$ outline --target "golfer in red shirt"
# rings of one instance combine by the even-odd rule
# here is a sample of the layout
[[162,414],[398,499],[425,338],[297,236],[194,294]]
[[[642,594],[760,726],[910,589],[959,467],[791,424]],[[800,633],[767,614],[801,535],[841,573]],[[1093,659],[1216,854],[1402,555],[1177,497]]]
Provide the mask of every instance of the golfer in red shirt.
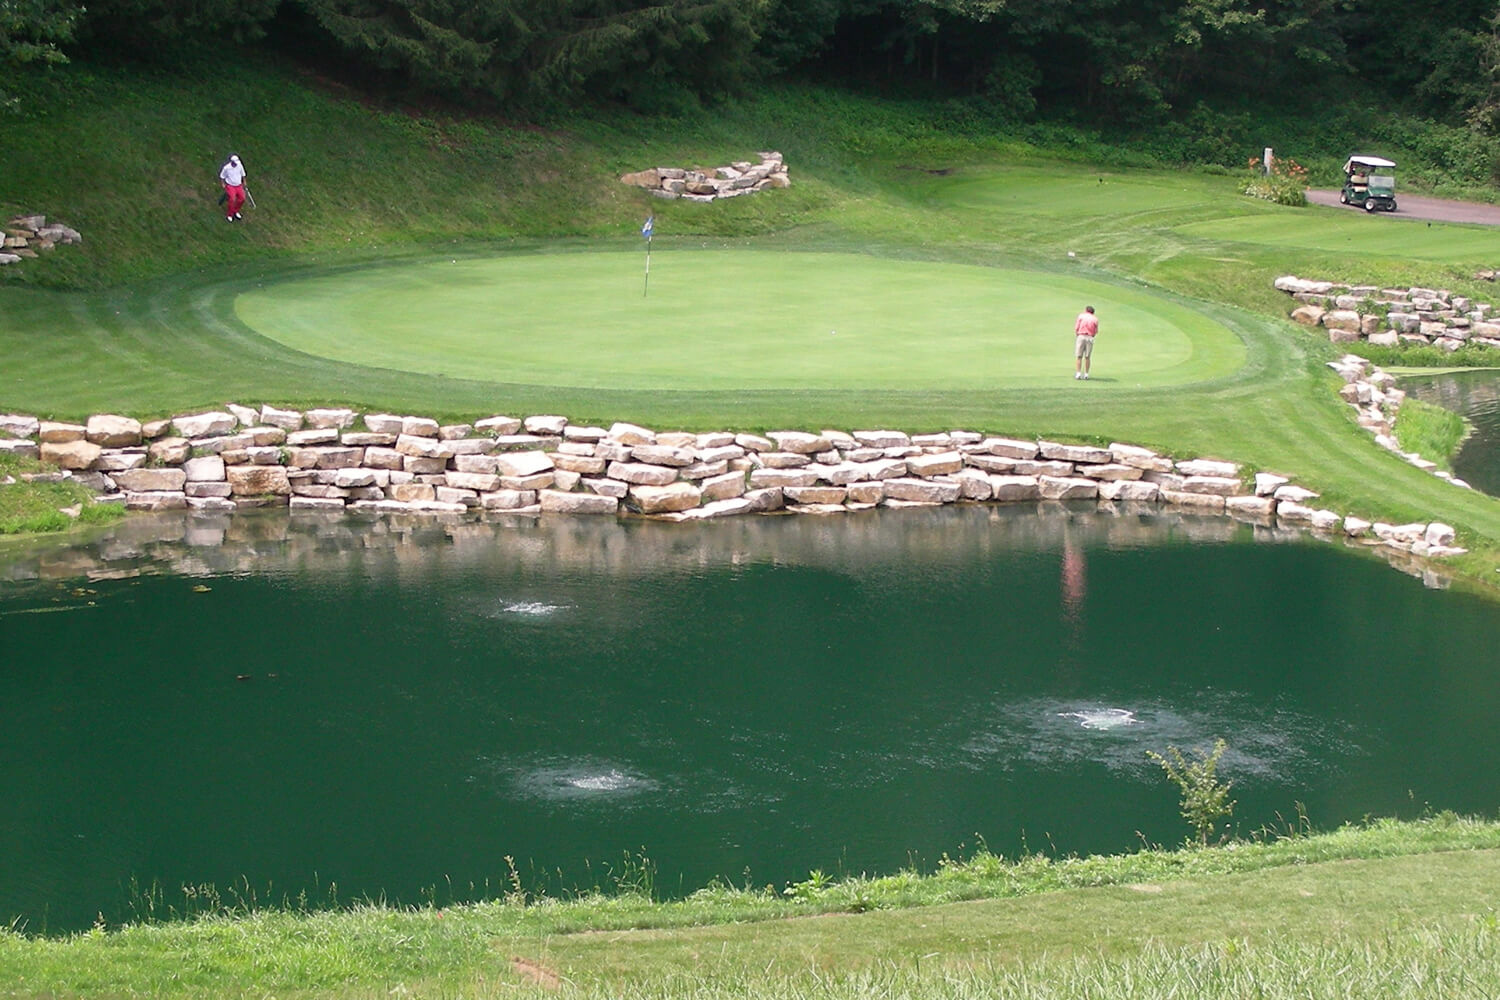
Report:
[[1098,331],[1098,322],[1094,308],[1091,304],[1077,318],[1075,322],[1075,379],[1085,380],[1089,378],[1089,372],[1093,343]]

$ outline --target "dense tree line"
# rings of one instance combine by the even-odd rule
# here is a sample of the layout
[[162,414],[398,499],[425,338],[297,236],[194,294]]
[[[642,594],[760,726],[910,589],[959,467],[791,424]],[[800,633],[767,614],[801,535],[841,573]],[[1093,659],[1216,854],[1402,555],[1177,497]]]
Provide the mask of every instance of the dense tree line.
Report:
[[1297,92],[1398,98],[1411,110],[1493,131],[1500,123],[1500,0],[1453,0],[1418,11],[1406,0],[87,0],[0,0],[0,61],[37,63],[105,43],[109,51],[153,58],[185,45],[245,41],[271,35],[271,43],[323,47],[389,85],[524,108],[593,99],[660,107],[666,94],[719,95],[755,78],[791,71],[902,86],[918,84],[973,96],[1019,117],[1054,108],[1078,109],[1095,117],[1145,121],[1204,101],[1256,101]]

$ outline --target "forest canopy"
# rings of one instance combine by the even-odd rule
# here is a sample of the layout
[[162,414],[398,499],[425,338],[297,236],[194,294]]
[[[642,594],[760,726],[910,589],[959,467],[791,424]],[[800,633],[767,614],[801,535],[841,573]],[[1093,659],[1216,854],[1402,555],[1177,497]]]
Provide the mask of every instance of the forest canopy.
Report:
[[0,61],[36,66],[108,42],[108,51],[136,59],[160,59],[185,46],[257,40],[292,50],[334,52],[343,64],[380,85],[524,111],[595,100],[655,109],[671,106],[670,94],[710,100],[760,78],[791,72],[884,86],[921,85],[982,100],[999,112],[1023,118],[1041,109],[1070,108],[1093,118],[1147,122],[1206,100],[1260,100],[1295,93],[1359,93],[1397,101],[1408,111],[1492,133],[1500,122],[1500,0],[1457,0],[1417,10],[1404,0],[88,0],[0,0]]

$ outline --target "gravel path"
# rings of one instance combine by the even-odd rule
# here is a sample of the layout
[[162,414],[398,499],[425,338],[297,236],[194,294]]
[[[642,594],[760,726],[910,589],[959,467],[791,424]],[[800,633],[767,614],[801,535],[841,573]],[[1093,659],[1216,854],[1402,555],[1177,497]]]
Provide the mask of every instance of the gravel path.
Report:
[[[1405,194],[1398,192],[1396,197],[1398,209],[1393,215],[1397,218],[1492,225],[1500,226],[1500,206]],[[1306,194],[1310,203],[1340,208],[1339,190],[1308,190]],[[1384,216],[1390,213],[1376,212]],[[1348,208],[1353,211],[1362,209]]]

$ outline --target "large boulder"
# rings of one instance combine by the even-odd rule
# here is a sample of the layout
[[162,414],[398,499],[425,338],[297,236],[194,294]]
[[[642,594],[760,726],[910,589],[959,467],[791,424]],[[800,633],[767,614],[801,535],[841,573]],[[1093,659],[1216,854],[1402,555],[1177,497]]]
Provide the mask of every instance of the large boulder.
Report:
[[753,470],[750,474],[749,486],[753,489],[762,489],[807,486],[815,486],[819,478],[818,472],[808,469],[781,469],[763,468]]
[[640,463],[613,462],[608,465],[606,474],[608,478],[635,485],[665,486],[675,481],[678,477],[676,468]]
[[1037,477],[1038,488],[1042,499],[1057,500],[1093,499],[1098,497],[1099,483],[1095,480],[1076,477],[1059,477],[1044,475]]
[[404,416],[401,421],[401,426],[397,434],[426,439],[436,439],[440,437],[440,426],[438,422],[431,418],[415,416]]
[[747,478],[744,473],[736,471],[706,478],[700,482],[699,486],[705,501],[723,500],[740,497],[746,492]]
[[86,424],[86,439],[105,448],[129,447],[139,444],[143,441],[141,423],[133,418],[110,414],[90,415]]
[[497,473],[503,476],[518,477],[525,477],[552,471],[555,467],[552,457],[545,451],[518,451],[501,453],[495,456]]
[[1330,330],[1343,330],[1358,333],[1360,324],[1360,317],[1358,313],[1352,310],[1333,310],[1324,314],[1321,320],[1323,326]]
[[39,428],[37,434],[40,443],[62,443],[82,440],[86,440],[86,427],[83,425],[63,422],[43,420],[39,422]]
[[260,423],[281,428],[290,431],[298,430],[302,427],[303,416],[300,411],[279,408],[268,405],[263,405],[260,412]]
[[957,481],[937,479],[894,478],[884,481],[884,495],[887,500],[893,500],[935,504],[956,502],[962,496],[962,486]]
[[633,486],[630,491],[630,497],[635,506],[643,513],[648,514],[687,510],[698,506],[702,497],[701,490],[688,482],[674,482],[663,486],[647,485]]
[[1110,463],[1113,457],[1109,449],[1085,446],[1075,446],[1043,441],[1038,444],[1042,458],[1047,460],[1098,465]]
[[654,189],[661,186],[662,176],[656,168],[650,168],[645,170],[623,174],[619,179],[621,183],[646,189]]
[[631,449],[631,459],[636,462],[648,464],[682,468],[692,465],[698,458],[693,449],[675,447],[659,444],[638,445]]
[[844,504],[847,494],[847,488],[840,486],[813,486],[811,487],[787,487],[783,489],[784,498],[789,504],[803,505],[826,504]]
[[269,495],[282,496],[290,495],[290,485],[285,468],[280,466],[242,465],[238,466],[225,466],[226,478],[231,487],[231,494],[236,497]]
[[352,426],[359,415],[354,411],[346,408],[322,408],[308,410],[305,414],[305,420],[308,427],[313,428],[325,428],[344,429]]
[[1321,324],[1326,312],[1322,307],[1314,304],[1305,304],[1293,310],[1290,315],[1292,320],[1301,324],[1309,326],[1317,326]]
[[776,431],[767,435],[776,445],[779,451],[807,455],[813,455],[833,449],[833,444],[823,435],[797,431]]
[[222,458],[216,455],[188,459],[182,467],[187,482],[221,482],[225,480],[225,464]]
[[85,470],[90,468],[103,452],[101,447],[85,440],[77,439],[59,442],[42,441],[39,450],[39,457],[42,462],[54,465],[61,469],[70,470]]
[[220,411],[177,416],[173,418],[173,432],[176,436],[191,439],[229,434],[238,428],[240,422],[232,413]]
[[616,498],[596,493],[576,493],[551,490],[543,490],[538,493],[541,511],[549,513],[578,514],[613,514],[617,512],[619,502]]
[[520,419],[502,415],[497,415],[474,421],[475,432],[494,436],[506,436],[515,434],[521,427]]
[[33,416],[17,414],[2,414],[0,418],[0,432],[19,438],[29,438],[37,435],[40,425],[39,419]]
[[963,468],[963,455],[955,450],[937,453],[912,456],[906,460],[908,474],[915,477],[924,478],[955,473]]
[[121,489],[130,492],[170,492],[183,490],[186,479],[186,474],[183,469],[174,467],[158,468],[139,468],[112,473],[111,477]]
[[878,448],[903,447],[910,444],[910,438],[907,433],[899,431],[876,430],[874,431],[855,431],[852,436],[858,443],[868,447]]
[[173,436],[159,439],[152,442],[148,448],[148,460],[162,464],[180,465],[190,457],[192,449],[191,443],[185,439]]

